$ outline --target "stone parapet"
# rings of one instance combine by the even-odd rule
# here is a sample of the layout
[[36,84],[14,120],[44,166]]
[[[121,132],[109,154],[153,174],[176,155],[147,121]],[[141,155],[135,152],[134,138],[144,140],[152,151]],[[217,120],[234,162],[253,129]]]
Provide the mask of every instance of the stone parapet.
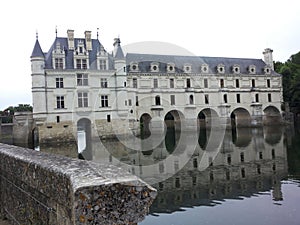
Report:
[[51,225],[88,224],[134,224],[140,222],[148,212],[150,206],[156,196],[156,190],[151,187],[136,177],[126,172],[121,168],[110,165],[99,164],[94,162],[73,159],[57,155],[48,154],[14,146],[0,144],[0,190],[1,216],[7,218],[17,224],[47,224]]

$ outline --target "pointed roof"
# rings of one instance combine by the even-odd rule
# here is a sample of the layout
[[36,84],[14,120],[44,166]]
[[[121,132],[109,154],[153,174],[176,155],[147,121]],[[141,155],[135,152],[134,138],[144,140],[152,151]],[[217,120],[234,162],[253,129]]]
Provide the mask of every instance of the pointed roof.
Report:
[[115,59],[123,59],[125,58],[124,55],[123,51],[120,44],[121,43],[120,38],[115,38],[114,43],[114,52],[113,57],[114,55]]
[[36,39],[35,45],[31,55],[31,57],[44,57],[44,54],[39,43],[38,39]]

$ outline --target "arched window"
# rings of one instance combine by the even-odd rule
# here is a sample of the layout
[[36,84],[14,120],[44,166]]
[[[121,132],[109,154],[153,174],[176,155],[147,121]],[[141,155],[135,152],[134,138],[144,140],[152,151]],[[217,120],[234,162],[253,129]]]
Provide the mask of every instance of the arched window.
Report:
[[193,95],[190,95],[189,98],[189,102],[190,104],[194,104],[194,99]]
[[156,96],[155,99],[155,105],[161,105],[160,96]]

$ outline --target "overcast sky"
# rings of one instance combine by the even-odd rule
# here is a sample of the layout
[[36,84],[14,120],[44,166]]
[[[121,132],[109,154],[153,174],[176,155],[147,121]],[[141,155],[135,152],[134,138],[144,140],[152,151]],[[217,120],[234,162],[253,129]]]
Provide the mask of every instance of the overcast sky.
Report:
[[120,36],[123,45],[146,41],[158,41],[171,43],[181,47],[196,55],[207,56],[262,58],[262,51],[267,47],[272,48],[275,61],[286,61],[291,55],[300,51],[300,0],[287,0],[283,1],[271,0],[186,0],[182,1],[172,0],[153,0],[149,1],[137,0],[100,0],[94,1],[88,0],[82,1],[74,0],[70,1],[54,0],[49,1],[33,0],[2,1],[0,19],[1,27],[0,44],[1,54],[0,111],[11,105],[17,105],[21,103],[31,104],[31,73],[30,56],[34,46],[37,30],[39,41],[44,52],[48,51],[55,38],[55,27],[57,26],[58,36],[65,37],[67,29],[75,29],[75,37],[84,37],[84,30],[92,30],[92,37],[96,38],[97,28],[99,28],[99,40],[108,51],[112,50],[113,38]]

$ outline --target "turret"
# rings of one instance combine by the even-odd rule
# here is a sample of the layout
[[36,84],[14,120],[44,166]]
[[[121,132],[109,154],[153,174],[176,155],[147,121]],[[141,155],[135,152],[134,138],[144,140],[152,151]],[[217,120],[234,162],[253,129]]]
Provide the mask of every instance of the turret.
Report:
[[31,72],[32,80],[32,86],[33,108],[33,112],[36,114],[45,113],[46,111],[46,101],[45,92],[46,88],[45,75],[44,67],[45,69],[45,57],[40,45],[37,36],[36,40],[31,56],[31,68],[32,74]]
[[126,62],[123,51],[120,44],[121,43],[120,38],[115,38],[114,41],[114,50],[113,52],[115,73],[115,81],[117,93],[116,100],[116,107],[118,111],[119,116],[124,117],[126,117],[128,112],[128,107],[124,104],[127,99],[126,83],[127,79],[126,74]]
[[269,67],[270,65],[270,69],[271,67],[273,71],[274,70],[273,57],[272,53],[273,51],[273,50],[269,48],[266,48],[263,53],[264,57],[264,61]]

